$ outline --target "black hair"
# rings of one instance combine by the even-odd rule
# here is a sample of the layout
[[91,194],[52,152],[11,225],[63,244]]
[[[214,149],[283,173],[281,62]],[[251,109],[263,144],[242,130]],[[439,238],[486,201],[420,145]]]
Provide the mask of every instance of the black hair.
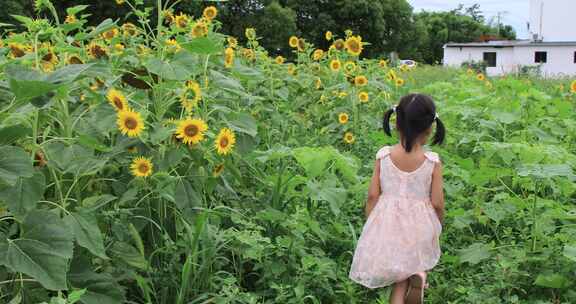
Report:
[[385,112],[383,120],[383,124],[384,132],[391,137],[390,123],[390,119],[393,113],[397,113],[396,128],[401,134],[401,143],[405,151],[409,152],[412,150],[415,140],[424,132],[429,129],[434,122],[436,122],[436,131],[433,138],[432,143],[434,145],[443,143],[445,136],[445,126],[437,116],[436,109],[433,99],[430,96],[422,94],[410,94],[401,98],[399,103],[396,107]]

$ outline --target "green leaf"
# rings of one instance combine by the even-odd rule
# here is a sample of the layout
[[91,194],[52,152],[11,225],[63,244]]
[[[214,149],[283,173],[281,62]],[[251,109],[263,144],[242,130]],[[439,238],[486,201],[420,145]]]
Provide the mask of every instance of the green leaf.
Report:
[[0,130],[0,145],[9,145],[20,139],[32,134],[32,130],[25,125],[21,124],[15,125],[5,127]]
[[80,145],[87,148],[96,150],[102,152],[109,152],[113,150],[109,147],[101,143],[95,138],[91,136],[83,134],[79,134],[77,138]]
[[222,48],[218,42],[213,39],[206,37],[202,37],[200,38],[193,38],[190,42],[181,44],[184,49],[192,53],[206,55],[210,55],[220,53]]
[[63,219],[73,232],[76,240],[79,245],[89,250],[93,254],[106,260],[107,258],[104,247],[102,234],[99,228],[94,214],[80,213],[72,212]]
[[22,148],[11,146],[0,146],[0,182],[13,186],[16,184],[19,177],[23,177],[27,178],[32,176],[34,173],[32,162],[29,155]]
[[239,81],[234,78],[228,77],[221,73],[213,70],[212,71],[211,69],[210,74],[213,79],[213,83],[218,87],[240,95],[246,95],[245,90],[241,83]]
[[84,207],[84,212],[93,212],[97,210],[111,202],[115,200],[117,197],[107,194],[102,195],[92,196],[83,200],[81,205]]
[[301,147],[293,150],[293,155],[296,159],[299,164],[304,168],[309,178],[313,178],[322,174],[328,163],[332,159],[332,155],[331,151],[325,148],[321,148]]
[[136,248],[129,244],[124,242],[117,242],[111,247],[110,251],[113,256],[122,260],[128,264],[134,267],[144,270],[148,268],[148,263],[144,256],[139,252]]
[[80,12],[84,10],[90,6],[86,5],[77,5],[72,7],[66,8],[66,11],[68,15],[75,15]]
[[74,81],[86,71],[94,65],[94,63],[90,63],[88,64],[80,64],[68,65],[55,71],[49,75],[46,79],[49,83],[56,84],[54,85],[61,84],[70,83]]
[[335,161],[333,166],[341,173],[345,180],[351,183],[355,183],[359,180],[357,174],[359,167],[359,163],[356,159],[351,156],[346,156],[340,153],[336,149],[332,149],[332,155]]
[[14,186],[4,186],[0,185],[0,200],[3,200],[7,205],[11,213],[18,219],[22,220],[28,212],[34,209],[37,203],[43,196],[45,188],[45,177],[42,172],[36,171],[32,177],[26,178],[20,177]]
[[80,301],[85,304],[112,304],[123,303],[125,302],[124,293],[123,291],[116,281],[114,277],[107,273],[98,273],[94,272],[86,256],[78,256],[71,262],[69,277],[71,282],[74,287],[83,288],[87,291],[81,296]]
[[51,83],[46,80],[46,76],[36,71],[22,65],[16,64],[11,64],[6,66],[4,70],[11,90],[18,100],[27,100],[44,95],[52,91],[59,86]]
[[310,191],[310,195],[313,200],[324,201],[329,202],[329,207],[332,212],[335,216],[339,216],[340,212],[340,208],[345,202],[347,198],[347,192],[344,188],[339,188],[334,185],[334,181],[326,180],[325,182],[319,183],[312,181],[308,181],[307,185]]
[[14,271],[23,273],[35,279],[45,288],[51,290],[67,290],[66,275],[68,265],[68,261],[72,256],[72,236],[61,219],[56,214],[46,211],[35,210],[29,213],[22,226],[23,233],[19,239],[11,240],[0,240],[0,263]]
[[94,156],[94,151],[78,145],[74,145],[68,146],[60,142],[50,142],[44,146],[49,165],[55,164],[57,168],[66,173],[72,173],[78,175],[87,175],[94,174],[104,167],[108,159],[101,159]]
[[518,176],[527,176],[546,179],[556,177],[564,177],[569,179],[572,181],[576,181],[576,176],[573,171],[570,165],[564,164],[545,165],[535,164],[526,164],[518,167]]
[[149,72],[155,74],[164,79],[171,80],[184,81],[190,78],[191,72],[184,66],[182,66],[177,63],[175,64],[167,61],[163,61],[158,58],[152,58],[146,62],[145,66]]
[[95,37],[109,30],[115,26],[115,24],[112,19],[108,18],[103,21],[97,26],[88,34],[83,36],[81,35],[77,38],[81,40],[90,39]]
[[226,116],[226,119],[231,129],[235,131],[247,134],[255,138],[258,132],[257,128],[257,124],[254,118],[250,114],[235,112],[237,113],[232,113]]
[[491,248],[489,245],[482,243],[474,243],[467,248],[459,250],[460,262],[465,263],[467,262],[473,265],[477,264],[484,260],[491,258],[491,251],[490,253]]
[[201,205],[202,200],[196,191],[186,179],[182,178],[177,181],[175,192],[175,202],[178,208],[182,210],[192,207]]
[[564,247],[563,254],[565,257],[573,261],[574,262],[576,262],[576,245],[565,245]]
[[552,288],[559,289],[557,288],[562,288],[568,285],[569,283],[568,279],[562,275],[555,273],[550,273],[546,274],[539,274],[534,283],[535,285],[543,287]]

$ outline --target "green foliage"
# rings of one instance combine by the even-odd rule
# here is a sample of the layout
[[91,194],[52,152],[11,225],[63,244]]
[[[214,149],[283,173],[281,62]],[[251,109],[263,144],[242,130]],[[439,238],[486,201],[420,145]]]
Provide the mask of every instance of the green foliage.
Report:
[[[572,271],[576,262],[576,219],[574,206],[576,154],[575,94],[566,90],[569,81],[533,79],[523,76],[481,80],[461,69],[446,69],[424,65],[391,67],[383,62],[355,57],[345,51],[331,50],[318,60],[310,59],[313,44],[292,52],[296,63],[278,64],[263,46],[262,32],[227,53],[235,56],[226,63],[227,36],[217,32],[228,25],[218,18],[210,22],[206,37],[193,38],[189,34],[200,14],[193,15],[184,29],[172,24],[156,25],[157,15],[149,3],[139,3],[131,13],[142,22],[133,33],[124,33],[126,26],[111,19],[95,21],[90,28],[82,6],[64,10],[55,5],[58,13],[77,14],[76,23],[56,24],[49,3],[42,0],[40,14],[52,21],[19,17],[27,31],[3,38],[0,60],[0,299],[10,303],[343,303],[386,303],[389,290],[369,291],[348,279],[351,256],[364,223],[363,210],[376,152],[381,146],[398,142],[381,134],[381,114],[406,93],[417,91],[433,95],[449,134],[445,145],[433,148],[443,156],[447,207],[441,262],[430,274],[431,288],[426,291],[430,303],[569,303],[576,301]],[[304,22],[294,4],[312,13],[318,5],[335,6],[344,19],[354,20],[363,15],[384,16],[397,8],[399,21],[408,17],[401,2],[371,7],[365,2],[275,2],[263,7],[265,14],[278,17],[270,27],[278,30],[282,22]],[[118,101],[111,97],[111,88],[121,92],[131,110],[140,115],[145,129],[133,138],[118,131]],[[197,144],[184,144],[177,127],[189,117],[205,121],[209,127]],[[233,131],[235,143],[229,154],[218,153],[220,129]],[[335,58],[356,63],[355,71],[331,71],[328,63]],[[149,159],[151,172],[145,177],[136,177],[142,168],[133,164],[137,156]],[[223,18],[233,15],[225,9],[243,6],[244,2],[217,3]],[[366,76],[369,84],[358,88],[349,80],[358,75]],[[202,96],[196,105],[186,104],[196,96],[189,90],[197,84]],[[465,21],[484,22],[473,7]],[[328,13],[317,24],[336,22]],[[369,93],[369,102],[360,102],[359,92]],[[346,124],[338,121],[340,112],[350,115]],[[427,22],[417,21],[414,26],[425,32]],[[203,3],[180,3],[199,10]],[[279,43],[287,37],[272,38],[267,43]],[[310,34],[323,39],[324,29]],[[348,131],[355,140],[343,140]]]

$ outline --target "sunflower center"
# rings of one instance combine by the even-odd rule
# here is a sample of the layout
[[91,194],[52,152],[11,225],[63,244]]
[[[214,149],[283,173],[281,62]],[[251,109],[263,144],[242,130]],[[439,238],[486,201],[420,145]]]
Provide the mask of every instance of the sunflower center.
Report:
[[229,142],[228,138],[227,137],[223,137],[220,141],[220,147],[225,148],[228,146]]
[[190,126],[186,126],[185,130],[184,128],[184,133],[189,137],[193,137],[197,135],[199,131],[198,127],[195,125],[188,125]]
[[147,164],[143,163],[141,164],[139,164],[138,169],[139,172],[143,173],[147,173],[149,170],[149,168]]
[[138,123],[136,119],[130,117],[125,120],[125,124],[126,128],[133,130],[138,126]]
[[119,97],[115,97],[114,96],[113,101],[115,105],[119,110],[123,110],[123,104]]
[[349,48],[353,51],[358,51],[359,47],[359,46],[358,42],[353,40],[349,42]]

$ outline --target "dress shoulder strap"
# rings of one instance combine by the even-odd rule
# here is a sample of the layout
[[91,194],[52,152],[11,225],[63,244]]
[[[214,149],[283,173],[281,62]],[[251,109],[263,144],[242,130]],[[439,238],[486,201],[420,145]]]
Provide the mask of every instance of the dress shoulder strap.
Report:
[[376,155],[376,159],[382,159],[386,157],[390,154],[390,147],[388,146],[384,146],[378,151]]
[[440,162],[440,158],[438,154],[434,152],[430,151],[424,152],[427,159],[435,163],[439,163]]

